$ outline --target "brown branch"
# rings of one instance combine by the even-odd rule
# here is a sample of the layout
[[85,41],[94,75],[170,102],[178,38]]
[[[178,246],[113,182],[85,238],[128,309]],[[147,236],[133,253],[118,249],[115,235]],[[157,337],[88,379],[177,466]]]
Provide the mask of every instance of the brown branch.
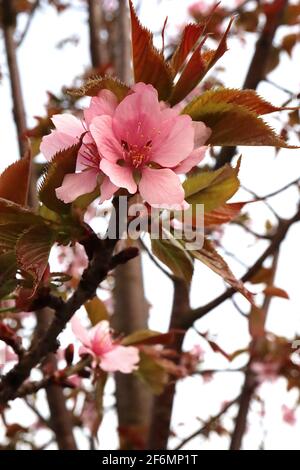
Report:
[[27,129],[25,109],[21,85],[21,81],[18,67],[16,49],[16,45],[14,37],[16,20],[16,13],[13,4],[15,3],[10,0],[2,0],[3,24],[3,29],[6,55],[8,66],[10,79],[11,91],[13,103],[13,113],[17,131],[20,156],[22,157],[26,152],[27,148],[27,142],[25,138],[25,134]]
[[[43,363],[42,371],[49,370],[53,371],[52,375],[53,379],[51,381],[51,376],[46,376],[39,382],[25,383],[19,391],[19,396],[25,395],[38,392],[41,388],[45,388],[46,395],[50,414],[49,422],[55,435],[57,445],[60,450],[76,450],[77,448],[73,432],[73,422],[72,415],[66,405],[66,400],[62,388],[57,384],[56,384],[54,379],[57,368],[57,360],[55,354],[52,353],[47,355]],[[45,334],[53,318],[53,313],[49,308],[45,308],[36,312],[37,321],[37,325],[34,334],[34,341],[35,341]]]
[[101,67],[107,60],[104,53],[105,53],[100,36],[101,27],[102,23],[102,16],[103,14],[102,9],[101,0],[88,0],[88,18],[89,28],[90,50],[91,60],[93,68],[97,69]]
[[57,300],[55,314],[53,320],[44,336],[38,339],[23,356],[19,363],[3,378],[0,384],[0,403],[4,404],[10,400],[17,396],[19,388],[25,380],[29,377],[31,370],[43,360],[48,353],[55,352],[58,346],[57,338],[73,315],[85,302],[93,297],[99,284],[105,279],[108,273],[115,265],[115,261],[112,255],[117,241],[108,238],[104,240],[100,240],[92,258],[82,277],[76,290],[66,303],[61,300]]
[[48,387],[52,385],[57,385],[60,389],[63,387],[68,386],[66,379],[71,376],[75,375],[87,366],[91,365],[91,357],[89,356],[82,359],[74,365],[62,370],[58,371],[56,370],[52,373],[47,375],[42,379],[38,381],[26,382],[19,388],[18,392],[17,397],[20,398],[37,393],[40,390]]
[[[278,28],[281,24],[285,9],[288,3],[288,0],[281,0],[281,4],[275,9],[275,13],[270,13],[268,14],[262,31],[256,45],[254,54],[248,70],[246,78],[243,85],[243,89],[256,89],[261,81],[265,79],[266,69],[270,55],[272,51],[272,46],[275,35]],[[227,163],[230,163],[236,152],[236,147],[223,147],[218,156],[215,165],[216,169],[221,167]]]
[[[170,429],[172,410],[176,387],[176,383],[174,382],[168,384],[163,393],[154,399],[152,415],[152,420],[149,435],[149,449],[159,449],[163,450],[167,448],[168,441],[170,433]],[[169,330],[174,329],[180,329],[185,313],[189,308],[189,289],[186,283],[181,280],[174,280],[174,292],[172,312]],[[184,335],[176,335],[173,343],[170,347],[176,352],[180,354],[184,337]]]
[[[269,246],[248,271],[244,275],[241,279],[242,282],[247,282],[261,268],[266,259],[277,251],[281,243],[284,239],[288,231],[293,224],[300,221],[300,207],[296,213],[290,220],[282,220],[280,221],[276,232]],[[191,310],[185,314],[182,324],[179,327],[187,329],[192,326],[195,321],[203,317],[232,296],[235,292],[234,288],[229,288],[222,294],[204,306]]]
[[232,400],[224,406],[220,412],[214,416],[210,418],[210,420],[206,423],[199,429],[180,442],[173,450],[181,450],[183,446],[189,442],[196,437],[202,434],[205,435],[208,433],[213,425],[218,422],[218,421],[233,405],[239,402],[240,398],[240,396]]
[[29,30],[36,11],[39,6],[40,1],[39,0],[35,0],[35,1],[32,6],[30,11],[28,14],[27,22],[17,43],[17,47],[20,47],[25,39]]
[[[251,356],[246,369],[244,382],[239,401],[239,407],[234,429],[231,437],[230,450],[240,450],[242,443],[243,437],[246,431],[247,425],[247,419],[252,399],[258,384],[255,375],[252,370],[251,366],[257,351],[257,348],[260,348],[261,342],[254,337],[250,347],[251,352]],[[278,264],[279,250],[278,248],[273,256],[272,267],[272,274],[268,284],[273,285]],[[267,316],[270,306],[272,300],[272,296],[265,296],[262,308],[263,319],[264,325],[266,322]]]

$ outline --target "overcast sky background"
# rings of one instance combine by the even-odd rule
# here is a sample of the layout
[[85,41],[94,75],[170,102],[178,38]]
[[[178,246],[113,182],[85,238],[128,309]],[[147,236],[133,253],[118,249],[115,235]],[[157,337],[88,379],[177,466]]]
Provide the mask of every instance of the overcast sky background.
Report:
[[[87,14],[78,1],[78,8],[59,15],[50,7],[37,12],[28,35],[19,51],[19,62],[29,127],[34,124],[33,115],[43,115],[47,89],[58,93],[63,85],[68,85],[89,66]],[[200,427],[199,417],[205,419],[219,411],[222,403],[238,395],[243,376],[237,373],[217,374],[212,382],[204,385],[201,377],[191,377],[179,383],[172,426],[181,438]],[[285,393],[285,381],[280,379],[274,384],[265,384],[261,390],[261,395],[266,398],[266,416],[262,419],[258,415],[259,406],[255,403],[249,417],[249,430],[244,440],[244,449],[257,449],[264,437],[266,449],[300,449],[300,423],[293,428],[282,422],[281,407],[283,403],[292,406],[298,394],[294,391]],[[267,328],[277,334],[291,338],[300,331],[299,246],[300,224],[291,229],[281,248],[276,285],[288,291],[291,300],[274,299],[268,318]],[[283,150],[274,158],[274,151],[268,148],[241,148],[243,157],[240,175],[242,184],[262,195],[277,189],[300,175],[299,151]],[[228,353],[246,345],[248,341],[247,323],[228,301],[197,323],[198,330],[210,332]],[[152,306],[150,328],[166,331],[172,300],[172,287],[170,281],[145,257],[145,282],[147,298]],[[0,62],[3,79],[0,85],[0,171],[16,159],[18,154],[14,124],[11,115],[12,106],[2,41],[0,47]],[[194,2],[188,0],[163,0],[158,6],[156,0],[143,0],[141,18],[144,24],[157,31],[162,27],[166,14],[172,35],[187,17],[186,6]],[[249,35],[249,44],[245,48],[236,38],[229,41],[230,49],[221,61],[226,71],[221,75],[227,87],[241,87],[253,50],[254,38]],[[251,265],[266,247],[265,242],[254,243],[253,237],[245,235],[240,228],[233,226],[226,230],[223,241],[228,251],[233,252],[245,263]],[[207,303],[225,288],[222,280],[203,265],[197,267],[192,286],[192,307]],[[300,89],[299,65],[300,51],[297,47],[292,61],[285,56],[280,67],[272,75],[272,80],[297,93]],[[219,355],[214,353],[192,330],[188,335],[185,344],[187,350],[199,342],[207,351],[205,367],[227,368],[229,364]],[[99,436],[102,449],[111,449],[117,446],[116,432],[111,429],[116,421],[114,411],[107,411]],[[288,217],[294,213],[298,195],[296,190],[290,189],[282,196],[272,199],[272,204],[280,215]],[[229,439],[212,434],[209,440],[197,438],[186,447],[193,449],[227,449]],[[267,84],[260,84],[259,93],[276,105],[283,103],[288,96]],[[247,210],[254,216],[253,228],[258,231],[263,230],[267,212],[262,203],[251,205]],[[77,47],[68,44],[62,51],[56,48],[57,42],[75,34],[81,38]],[[243,275],[243,267],[231,258],[226,258],[237,276]],[[106,406],[112,405],[113,384],[111,380],[107,392]],[[249,308],[246,301],[238,294],[235,299],[246,312]],[[29,425],[33,417],[19,405],[18,414],[22,412]],[[241,190],[234,200],[248,200],[247,194]],[[233,364],[234,369],[247,361],[245,356]],[[61,341],[68,343],[68,333],[64,333]],[[233,417],[236,411],[234,407],[228,415]],[[175,446],[178,441],[175,437],[170,444]],[[277,127],[277,122],[271,118],[271,123]],[[17,415],[11,414],[11,420],[16,419]],[[81,440],[82,449],[87,444]]]

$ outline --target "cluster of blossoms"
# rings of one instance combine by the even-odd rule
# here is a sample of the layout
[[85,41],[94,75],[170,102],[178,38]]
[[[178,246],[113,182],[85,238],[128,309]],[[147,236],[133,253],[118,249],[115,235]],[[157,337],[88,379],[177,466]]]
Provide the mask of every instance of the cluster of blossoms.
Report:
[[116,96],[110,90],[101,90],[97,96],[92,98],[89,107],[84,110],[84,120],[80,120],[70,114],[54,115],[52,120],[56,128],[51,134],[44,137],[41,146],[41,151],[49,162],[56,153],[77,143],[82,139],[82,143],[77,159],[76,172],[65,176],[62,186],[56,190],[57,196],[66,203],[72,202],[81,195],[91,193],[99,184],[101,192],[100,202],[110,199],[119,188],[124,188],[131,194],[138,192],[147,203],[153,206],[186,208],[183,189],[179,175],[187,173],[203,159],[207,147],[203,146],[212,132],[201,122],[195,122],[187,115],[179,114],[179,110],[167,107],[165,103],[159,102],[157,92],[150,84],[138,83],[133,87],[125,98],[119,103]]

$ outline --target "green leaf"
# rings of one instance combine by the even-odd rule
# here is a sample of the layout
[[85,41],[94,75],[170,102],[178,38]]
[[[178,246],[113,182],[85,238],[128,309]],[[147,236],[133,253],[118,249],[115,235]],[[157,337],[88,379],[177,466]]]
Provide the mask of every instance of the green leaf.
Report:
[[185,198],[187,202],[193,206],[197,204],[204,204],[204,212],[208,213],[221,206],[235,194],[239,188],[240,184],[238,177],[238,173],[240,164],[240,159],[235,169],[226,164],[226,165],[216,171],[206,172],[201,171],[189,177],[184,181],[183,185],[185,192]]
[[141,350],[140,355],[139,369],[135,373],[145,384],[149,386],[154,394],[157,395],[161,394],[164,390],[169,380],[169,375],[166,371],[163,366],[156,362],[154,358],[147,354],[142,351]]
[[27,203],[30,180],[31,161],[30,154],[16,162],[12,164],[4,170],[0,177],[0,198],[3,198],[21,205],[21,206],[25,206]]
[[71,173],[75,172],[77,156],[81,145],[81,140],[79,143],[61,151],[56,154],[51,161],[45,174],[42,181],[39,192],[39,200],[47,207],[53,211],[63,214],[68,214],[71,210],[72,204],[66,204],[57,198],[55,190],[62,185],[65,175]]
[[139,330],[125,337],[122,341],[122,345],[127,346],[139,343],[143,343],[143,341],[149,339],[149,338],[153,338],[158,336],[162,334],[158,332],[146,329],[142,329],[144,330]]
[[173,238],[170,233],[170,239],[152,239],[151,242],[153,254],[164,264],[169,268],[175,277],[182,279],[188,284],[191,282],[194,267],[193,262],[188,252],[184,248],[181,243]]
[[180,69],[181,69],[190,53],[195,46],[200,37],[203,33],[205,28],[205,24],[199,24],[193,23],[195,24],[189,24],[185,26],[182,36],[181,40],[171,59],[170,64],[175,73],[178,73]]
[[100,91],[104,89],[110,90],[118,99],[120,101],[124,99],[128,93],[130,89],[129,87],[117,79],[107,76],[103,77],[97,77],[90,79],[84,84],[79,88],[75,88],[67,90],[67,93],[73,96],[83,97],[84,96],[91,96],[89,97],[97,96]]
[[107,320],[109,319],[109,315],[106,307],[103,301],[97,297],[94,297],[93,299],[85,303],[85,308],[92,325],[94,326],[98,323],[103,320]]
[[135,82],[141,82],[153,85],[156,90],[158,91],[159,99],[166,100],[171,93],[173,80],[173,73],[171,68],[168,63],[164,60],[163,54],[153,46],[153,37],[152,33],[141,25],[134,9],[132,2],[130,0],[130,7],[132,34],[132,49],[134,74]]
[[212,242],[205,238],[203,248],[199,250],[195,251],[190,251],[191,256],[200,261],[210,268],[213,271],[220,276],[232,287],[239,292],[245,297],[252,303],[252,294],[247,290],[242,282],[236,278],[225,261],[222,257],[216,250],[213,245]]
[[182,111],[182,114],[187,114],[191,116],[194,121],[202,121],[212,130],[212,134],[208,140],[208,144],[222,146],[235,146],[239,145],[252,146],[268,146],[288,148],[297,148],[290,146],[274,132],[272,128],[266,124],[263,120],[243,106],[240,106],[232,103],[220,102],[209,102],[202,106],[198,106],[197,102],[193,102]]

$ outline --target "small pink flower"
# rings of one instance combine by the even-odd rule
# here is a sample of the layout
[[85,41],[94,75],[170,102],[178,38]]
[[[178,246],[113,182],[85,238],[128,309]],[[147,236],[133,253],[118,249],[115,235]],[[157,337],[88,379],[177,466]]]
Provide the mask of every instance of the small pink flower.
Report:
[[274,382],[278,377],[279,367],[280,367],[278,363],[272,362],[265,362],[267,363],[259,362],[253,362],[251,365],[251,370],[255,373],[257,377],[256,377],[259,383],[264,383],[262,382],[267,381]]
[[90,130],[101,156],[100,168],[116,186],[125,188],[132,194],[139,192],[144,200],[151,205],[158,205],[166,207],[174,205],[184,207],[184,191],[178,174],[187,172],[204,158],[206,149],[203,145],[209,136],[211,131],[202,122],[194,123],[188,115],[180,115],[178,110],[164,107],[158,100],[157,92],[152,86],[139,83],[132,88],[132,92],[116,106],[113,113],[99,115],[92,120]]
[[102,90],[97,97],[92,98],[89,106],[84,112],[84,120],[80,120],[69,114],[53,115],[52,120],[56,129],[42,139],[40,149],[46,159],[50,161],[57,152],[68,148],[78,143],[80,138],[82,138],[82,145],[79,151],[75,173],[66,175],[61,187],[56,189],[57,197],[67,203],[74,201],[77,197],[91,192],[96,188],[97,184],[101,184],[101,202],[111,198],[114,193],[118,188],[110,182],[109,178],[100,170],[100,156],[94,141],[89,131],[89,127],[95,116],[104,114],[111,115],[117,104],[117,100],[114,94],[107,90]]
[[88,353],[94,356],[94,358],[99,360],[100,367],[107,372],[112,372],[119,371],[125,373],[130,373],[137,369],[137,364],[139,361],[139,353],[137,348],[129,346],[127,347],[120,345],[113,341],[108,321],[101,321],[89,330],[85,329],[78,318],[74,317],[71,321],[73,333],[83,345],[80,349],[80,354]]
[[4,366],[11,362],[14,362],[18,360],[18,357],[14,352],[11,347],[6,345],[6,344],[1,341],[0,344],[0,372],[1,374],[4,367]]
[[282,408],[282,415],[283,421],[290,425],[295,425],[297,421],[296,419],[295,410],[294,410],[290,408],[285,405],[283,405]]

